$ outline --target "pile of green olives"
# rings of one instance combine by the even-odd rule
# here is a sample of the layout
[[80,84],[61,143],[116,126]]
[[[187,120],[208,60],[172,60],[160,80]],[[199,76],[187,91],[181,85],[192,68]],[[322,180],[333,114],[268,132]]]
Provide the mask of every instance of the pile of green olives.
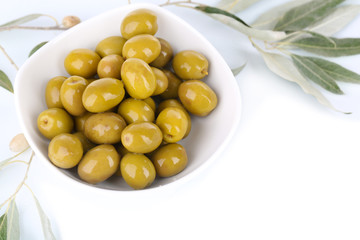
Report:
[[156,178],[169,177],[176,175],[185,169],[188,163],[188,155],[180,141],[189,135],[191,128],[191,115],[203,117],[209,115],[217,105],[217,95],[203,80],[208,74],[209,62],[202,53],[190,49],[174,53],[169,42],[156,36],[158,28],[156,13],[146,9],[138,9],[127,14],[121,23],[119,36],[110,36],[102,40],[92,49],[81,48],[70,51],[64,59],[64,67],[69,76],[56,76],[48,80],[45,91],[45,100],[48,108],[38,115],[37,124],[39,132],[50,141],[48,148],[48,157],[55,166],[65,169],[76,168],[79,178],[90,184],[97,184],[111,177],[121,177],[132,189],[142,189],[151,185]]

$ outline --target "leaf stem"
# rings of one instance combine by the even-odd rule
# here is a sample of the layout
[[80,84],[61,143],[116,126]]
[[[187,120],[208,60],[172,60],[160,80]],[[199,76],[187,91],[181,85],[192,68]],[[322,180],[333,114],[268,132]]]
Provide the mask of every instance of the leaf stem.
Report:
[[13,26],[8,26],[0,27],[0,31],[7,31],[15,29],[33,30],[68,30],[68,28],[62,27],[58,25],[48,27],[32,26],[22,26],[17,25]]
[[12,59],[1,45],[0,44],[0,49],[1,51],[14,67],[18,72],[19,68],[16,64]]
[[[15,155],[7,159],[0,162],[0,170],[2,169],[5,164],[8,164],[6,163],[17,157],[29,149],[30,148],[29,146],[23,150]],[[2,165],[3,163],[4,165]]]
[[187,7],[184,5],[180,5],[183,4],[187,4],[200,5],[198,6],[203,5],[202,3],[194,2],[190,0],[184,1],[176,1],[172,2],[169,0],[167,0],[165,3],[161,4],[158,5],[161,7],[172,5],[175,5],[183,7]]

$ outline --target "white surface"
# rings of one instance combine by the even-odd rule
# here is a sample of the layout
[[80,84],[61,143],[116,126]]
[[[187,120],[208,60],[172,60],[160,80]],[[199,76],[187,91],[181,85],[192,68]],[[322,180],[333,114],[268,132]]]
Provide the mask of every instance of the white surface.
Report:
[[[303,93],[299,87],[275,76],[265,67],[261,58],[244,36],[195,11],[173,7],[166,8],[184,19],[206,36],[219,51],[232,68],[247,61],[247,65],[237,78],[242,97],[242,118],[235,136],[222,155],[198,176],[187,183],[171,191],[143,196],[111,197],[105,194],[91,195],[86,192],[80,192],[76,186],[69,186],[53,175],[36,159],[31,166],[28,182],[51,220],[55,235],[60,239],[190,239],[360,239],[360,207],[360,160],[359,155],[360,85],[341,84],[346,95],[339,97],[328,95],[336,106],[354,114],[346,115],[329,110],[318,104],[314,98]],[[66,15],[73,14],[85,19],[128,2],[116,0],[91,1],[80,0],[76,1],[15,0],[2,2],[0,10],[0,23],[31,13],[47,13],[59,19]],[[0,41],[19,66],[23,63],[32,47],[38,43],[55,37],[58,32],[14,31],[0,33]],[[0,88],[0,106],[3,113],[1,120],[0,156],[3,160],[12,154],[8,150],[8,141],[21,130],[18,123],[12,95]],[[17,200],[21,221],[22,239],[43,239],[41,227],[29,192],[24,188],[18,196]],[[14,189],[23,172],[22,165],[13,165],[0,173],[0,200],[5,199]],[[270,6],[286,1],[262,1],[239,15],[249,22]],[[359,55],[335,60],[360,73]],[[358,17],[351,25],[338,35],[349,37],[360,37]],[[0,53],[1,68],[14,80],[15,71]],[[39,19],[34,24],[47,24],[49,20]]]

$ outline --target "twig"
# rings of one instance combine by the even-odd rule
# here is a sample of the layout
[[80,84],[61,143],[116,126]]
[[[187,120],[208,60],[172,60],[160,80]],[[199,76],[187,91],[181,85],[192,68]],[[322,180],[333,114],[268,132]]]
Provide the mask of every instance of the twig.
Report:
[[194,2],[190,0],[184,1],[176,1],[172,2],[168,0],[169,1],[164,2],[166,3],[160,4],[158,5],[161,7],[172,5],[176,5],[180,6],[185,7],[184,5],[179,5],[182,4],[188,4],[199,5],[203,5],[202,3]]
[[5,56],[10,62],[14,67],[16,70],[19,70],[19,68],[12,59],[7,53],[4,48],[0,45],[0,49],[3,53]]
[[0,31],[6,31],[16,29],[33,30],[68,30],[68,28],[62,27],[56,25],[56,26],[47,27],[33,26],[21,26],[15,25],[17,26],[8,26],[0,27]]

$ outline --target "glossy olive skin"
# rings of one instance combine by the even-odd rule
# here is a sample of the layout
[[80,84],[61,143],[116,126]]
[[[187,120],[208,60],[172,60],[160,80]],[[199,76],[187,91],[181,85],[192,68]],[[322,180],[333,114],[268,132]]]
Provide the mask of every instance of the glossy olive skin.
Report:
[[97,45],[95,50],[98,55],[102,58],[103,58],[106,56],[114,54],[122,56],[122,48],[126,41],[127,40],[120,36],[110,36],[100,41]]
[[63,105],[60,98],[60,89],[63,83],[67,78],[67,77],[62,76],[58,76],[49,80],[46,86],[45,93],[45,98],[46,104],[48,108],[63,108]]
[[127,184],[134,189],[138,190],[143,189],[151,185],[156,177],[156,173],[155,168],[153,164],[150,159],[145,156],[146,155],[140,154],[128,153],[121,159],[120,166],[121,174]]
[[94,76],[97,72],[97,66],[100,60],[100,56],[95,52],[89,49],[86,49],[82,48],[80,49],[76,49],[71,51],[66,57],[64,61],[64,66],[67,72],[71,75],[75,75],[80,76],[86,78],[90,78]]
[[165,66],[168,62],[169,63],[173,56],[173,51],[171,45],[165,40],[161,38],[158,38],[159,41],[161,46],[161,50],[159,55],[155,60],[150,63],[150,65],[157,68],[161,68]]
[[82,96],[82,102],[84,107],[87,111],[96,113],[99,112],[103,112],[109,110],[117,105],[121,102],[125,95],[125,90],[123,84],[120,80],[113,78],[102,78],[91,83],[87,86]]
[[134,122],[144,122],[146,121],[153,122],[155,118],[154,110],[153,112],[152,108],[144,101],[139,99],[129,98],[128,98],[123,101],[120,104],[118,108],[118,114],[120,114],[125,120],[127,124],[130,124]]
[[214,110],[218,102],[216,93],[205,83],[199,80],[191,80],[183,82],[178,88],[179,93],[179,97],[181,102],[186,109],[191,113],[198,116],[207,116],[210,112]]
[[119,115],[115,113],[111,112],[105,112],[103,113],[98,113],[91,116],[86,120],[84,127],[84,135],[91,141],[97,144],[113,144],[121,141],[121,134],[126,125],[125,120]]
[[184,112],[187,117],[188,123],[188,127],[185,134],[183,138],[187,137],[191,130],[192,125],[191,122],[191,118],[188,112],[187,111],[180,102],[176,99],[167,99],[159,103],[157,110],[157,114],[158,114],[163,110],[168,107],[175,107],[183,110]]
[[40,113],[37,119],[37,125],[39,130],[42,135],[49,139],[51,139],[57,135],[61,134],[62,133],[68,133],[72,132],[74,125],[73,119],[71,117],[64,109],[58,108],[50,108]]
[[98,76],[101,78],[113,78],[120,79],[121,77],[120,73],[121,67],[124,61],[124,59],[119,55],[114,54],[112,55],[108,55],[101,59],[98,65],[97,70]]
[[84,153],[91,149],[92,148],[96,146],[94,143],[90,142],[84,134],[83,132],[76,132],[72,134],[77,137],[80,141],[82,145],[83,151]]
[[198,52],[190,50],[186,50],[180,52],[175,55],[173,59],[172,64],[175,74],[184,80],[195,79],[201,79],[208,75],[208,69],[209,65],[208,61],[204,55]]
[[155,35],[158,29],[157,18],[156,14],[149,10],[145,9],[139,9],[131,12],[127,15],[126,15],[121,24],[120,28],[121,34],[125,39],[129,39],[134,36],[137,35],[142,34],[146,34]]
[[184,138],[186,132],[188,128],[188,120],[186,115],[183,110],[175,107],[168,107],[161,111],[158,116],[156,120],[156,125],[158,125],[162,132],[164,141],[168,142],[169,143],[174,143],[179,141]]
[[113,175],[117,170],[119,166],[120,157],[116,150],[114,146],[106,144],[102,144],[104,145],[99,145],[91,149],[85,154],[83,158],[80,162],[77,169],[79,177],[83,180],[89,183],[94,184],[99,183],[104,181]]
[[175,143],[171,143],[160,147],[151,155],[151,159],[155,167],[157,175],[161,177],[170,177],[175,175],[184,170],[188,163],[188,159],[186,151],[184,147],[179,144]]
[[131,152],[138,153],[148,153],[153,151],[162,143],[163,137],[162,133],[160,129],[156,124],[149,122],[139,122],[133,123],[128,125],[122,132],[121,137],[121,142],[124,147]]
[[75,126],[75,130],[79,132],[83,132],[84,130],[85,121],[91,116],[95,114],[93,113],[88,112],[84,113],[84,114],[80,116],[76,116],[74,119]]
[[166,76],[167,76],[168,82],[168,87],[163,93],[159,95],[162,99],[170,99],[177,98],[178,96],[178,88],[179,86],[182,82],[174,73],[169,70],[165,70],[165,68],[163,71]]
[[161,45],[158,39],[155,37],[151,35],[147,34],[140,34],[142,35],[137,35],[127,40],[123,47],[122,54],[122,55],[125,59],[132,58],[138,58],[143,60],[147,63],[149,63],[153,61],[159,56],[161,49]]
[[156,104],[153,98],[149,97],[148,98],[142,99],[142,100],[148,104],[152,109],[155,113],[156,109]]
[[161,70],[157,68],[153,67],[150,68],[153,70],[156,80],[156,87],[154,93],[151,95],[158,95],[164,92],[168,87],[168,79],[164,72]]
[[71,76],[64,81],[60,90],[60,95],[61,101],[64,107],[71,115],[76,116],[80,116],[86,112],[86,110],[83,105],[82,100],[82,96],[85,89],[88,84],[88,82],[85,78],[78,76]]
[[144,99],[150,97],[156,89],[156,79],[154,74],[151,68],[147,63],[140,59],[134,58],[128,58],[123,64],[121,70],[121,77],[124,83],[126,89],[129,95],[134,98],[140,99]]
[[78,138],[72,134],[67,133],[63,133],[54,137],[50,142],[48,148],[48,155],[51,161],[55,166],[66,169],[74,167],[79,163],[83,155],[83,149],[82,144]]

